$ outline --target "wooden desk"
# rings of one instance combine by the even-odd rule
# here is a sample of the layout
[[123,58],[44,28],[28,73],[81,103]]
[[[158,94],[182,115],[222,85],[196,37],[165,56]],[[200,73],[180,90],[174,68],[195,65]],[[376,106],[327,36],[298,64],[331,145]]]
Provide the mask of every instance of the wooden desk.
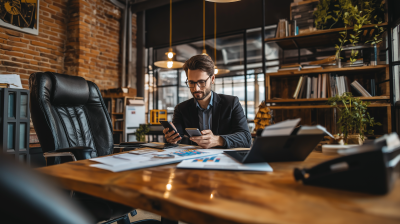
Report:
[[241,172],[176,169],[176,164],[115,173],[87,166],[94,163],[88,160],[67,163],[38,169],[43,173],[47,174],[60,182],[65,188],[86,193],[99,197],[156,213],[170,219],[194,223],[309,223],[400,223],[400,180],[396,184],[394,189],[389,195],[379,196],[303,185],[294,181],[292,172],[294,167],[309,167],[333,157],[314,152],[303,162],[270,163],[275,172]]

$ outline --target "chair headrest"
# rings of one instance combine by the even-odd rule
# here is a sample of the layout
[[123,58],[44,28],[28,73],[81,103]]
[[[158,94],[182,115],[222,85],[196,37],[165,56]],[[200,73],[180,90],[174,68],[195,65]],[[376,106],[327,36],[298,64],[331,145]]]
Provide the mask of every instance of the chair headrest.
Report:
[[88,101],[89,97],[89,88],[87,82],[84,78],[76,76],[72,76],[52,73],[53,83],[54,84],[52,98],[52,104],[61,106],[66,105],[83,105]]

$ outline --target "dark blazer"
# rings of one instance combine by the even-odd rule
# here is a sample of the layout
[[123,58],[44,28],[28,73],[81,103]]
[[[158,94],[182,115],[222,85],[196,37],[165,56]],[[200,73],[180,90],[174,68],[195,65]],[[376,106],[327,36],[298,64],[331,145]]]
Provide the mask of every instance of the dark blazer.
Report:
[[[224,148],[238,148],[242,147],[249,148],[251,144],[251,135],[248,128],[247,121],[240,103],[238,97],[214,93],[212,112],[212,134],[221,136],[225,141]],[[192,98],[177,105],[175,108],[172,122],[181,136],[188,135],[184,128],[199,128],[199,122],[198,113],[195,100]],[[181,143],[189,143],[187,138],[183,138]]]

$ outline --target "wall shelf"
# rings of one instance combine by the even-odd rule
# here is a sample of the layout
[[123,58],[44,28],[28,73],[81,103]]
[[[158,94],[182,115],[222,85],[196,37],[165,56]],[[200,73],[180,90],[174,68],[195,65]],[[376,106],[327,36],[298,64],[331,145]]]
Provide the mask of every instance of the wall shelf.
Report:
[[[298,103],[305,102],[309,103],[314,102],[327,102],[328,98],[314,98],[310,99],[276,99],[266,100],[266,103]],[[391,98],[388,96],[376,96],[374,97],[357,97],[360,98],[362,100],[370,101],[375,100],[388,100]]]
[[[283,110],[303,109],[327,109],[331,108],[334,109],[329,105],[294,105],[292,106],[268,106],[270,109]],[[375,104],[371,104],[367,107],[389,107],[392,105],[389,103],[373,103]]]
[[[340,33],[346,29],[344,28],[335,28],[333,29],[319,30],[312,32],[295,36],[284,37],[280,38],[271,38],[265,39],[265,43],[274,43],[278,44],[281,48],[285,50],[292,49],[305,48],[324,47],[329,46],[333,47],[336,42],[338,42],[338,38],[340,37]],[[361,35],[365,37],[370,37],[374,35],[375,29],[375,25],[366,25],[361,28],[365,31]],[[381,27],[387,27],[388,23],[383,23],[378,26]],[[350,27],[346,30],[353,30],[353,27]]]
[[374,71],[384,71],[389,68],[389,65],[378,65],[376,66],[370,66],[354,67],[338,68],[318,69],[309,69],[298,71],[286,71],[271,73],[266,73],[267,76],[272,76],[270,77],[277,76],[296,76],[312,74],[329,73],[342,73],[349,72],[353,73],[357,72]]

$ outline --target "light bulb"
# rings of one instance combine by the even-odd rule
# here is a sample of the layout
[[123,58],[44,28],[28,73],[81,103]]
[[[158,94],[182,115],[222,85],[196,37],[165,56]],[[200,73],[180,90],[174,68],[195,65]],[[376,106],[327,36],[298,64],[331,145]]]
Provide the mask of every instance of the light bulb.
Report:
[[214,74],[218,74],[218,69],[215,69],[214,72]]
[[172,59],[173,57],[173,53],[172,52],[168,52],[168,56],[167,54],[168,58]]
[[170,68],[174,67],[173,66],[173,61],[168,61],[167,63],[167,67]]

